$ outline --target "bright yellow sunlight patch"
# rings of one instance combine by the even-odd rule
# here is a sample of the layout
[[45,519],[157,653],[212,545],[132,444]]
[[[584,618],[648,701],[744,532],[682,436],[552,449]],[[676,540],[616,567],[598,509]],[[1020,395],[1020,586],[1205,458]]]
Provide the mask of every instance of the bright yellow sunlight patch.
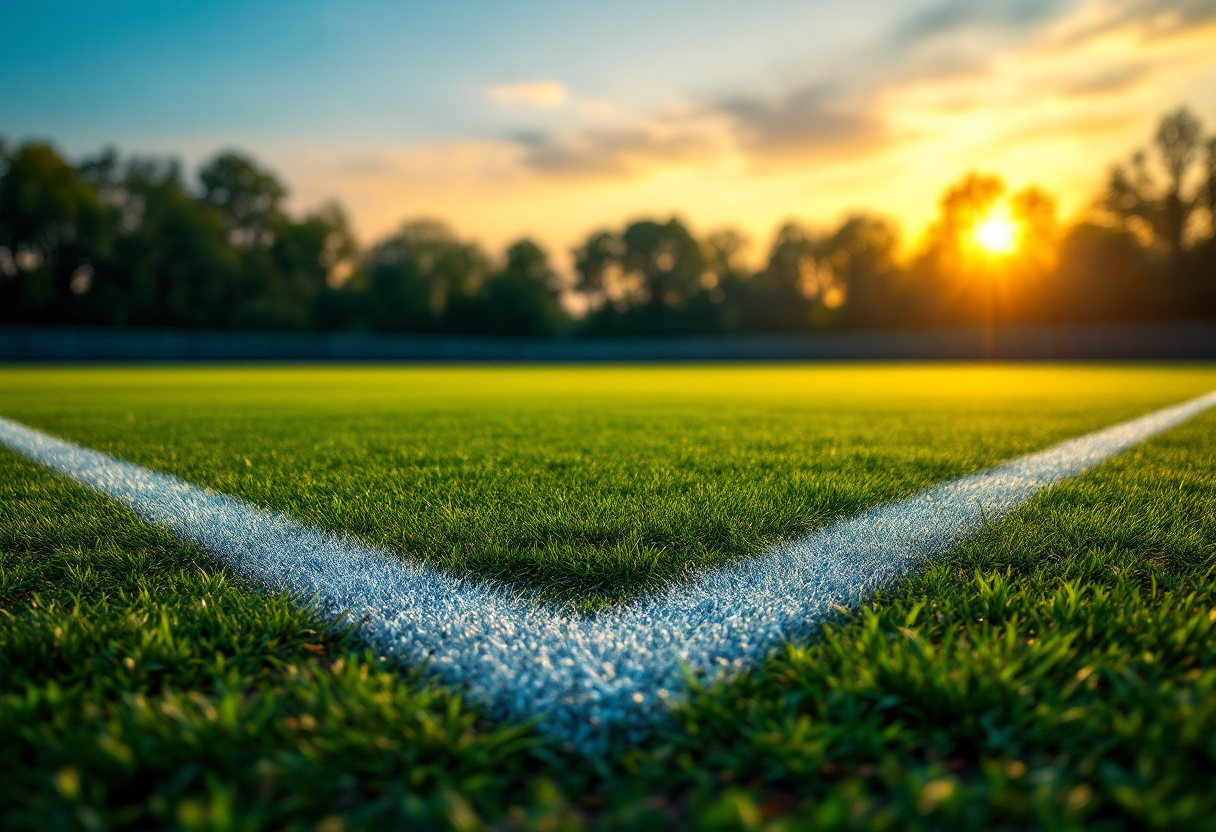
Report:
[[976,242],[981,249],[991,254],[1003,255],[1013,252],[1016,247],[1017,228],[1015,224],[1009,217],[1001,215],[994,215],[986,219],[977,225],[974,232]]

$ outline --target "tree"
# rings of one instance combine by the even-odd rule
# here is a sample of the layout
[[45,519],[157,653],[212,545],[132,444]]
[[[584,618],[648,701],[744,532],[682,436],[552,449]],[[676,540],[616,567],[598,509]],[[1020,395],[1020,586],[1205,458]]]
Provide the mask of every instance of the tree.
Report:
[[575,290],[586,298],[589,310],[598,311],[604,308],[606,304],[624,301],[624,292],[620,291],[621,259],[623,255],[623,245],[618,235],[602,230],[591,234],[583,245],[574,250],[576,277]]
[[745,281],[749,275],[741,260],[744,252],[750,247],[750,241],[744,234],[733,228],[723,228],[710,233],[705,239],[703,246],[705,253],[709,272],[713,277],[713,286],[704,286],[707,281],[703,274],[702,285],[710,290],[726,288]]
[[680,221],[672,217],[666,224],[646,220],[631,223],[621,236],[623,247],[620,263],[626,280],[636,286],[635,298],[657,312],[681,306],[701,288],[701,277],[707,270],[708,262],[698,242]]
[[1160,254],[1144,247],[1135,234],[1128,230],[1092,222],[1081,222],[1068,229],[1062,236],[1059,244],[1058,259],[1045,293],[1047,319],[1062,321],[1096,321],[1129,320],[1168,316],[1176,312],[1173,287],[1159,279]]
[[3,157],[3,174],[0,178],[0,313],[6,319],[33,322],[55,322],[70,318],[75,294],[91,285],[94,263],[109,253],[111,232],[104,207],[96,191],[48,144],[28,143]]
[[909,269],[896,263],[897,232],[881,218],[853,214],[832,230],[812,231],[790,222],[778,230],[765,265],[753,274],[740,257],[747,241],[736,230],[718,230],[699,241],[679,219],[636,221],[618,229],[596,231],[574,253],[576,280],[567,298],[545,252],[531,240],[515,241],[497,264],[438,221],[409,222],[361,256],[345,214],[333,203],[297,218],[284,210],[285,187],[255,160],[235,152],[220,153],[203,166],[193,189],[174,159],[122,158],[111,149],[74,166],[47,144],[0,145],[0,321],[188,327],[303,328],[542,335],[574,328],[562,301],[584,299],[589,313],[576,327],[582,333],[626,334],[794,331],[830,326],[863,327],[1211,315],[1216,304],[1216,136],[1204,141],[1202,123],[1184,108],[1161,120],[1152,151],[1114,168],[1102,202],[1111,224],[1082,223],[1060,234],[1052,197],[1033,187],[1009,195],[999,177],[971,173],[944,192],[940,212]]
[[868,326],[888,322],[889,313],[898,312],[890,307],[892,280],[899,272],[894,256],[898,237],[894,227],[883,219],[857,213],[848,217],[833,232],[816,234],[795,223],[788,223],[780,228],[774,239],[766,266],[743,285],[738,293],[748,329],[791,331],[837,325]]
[[1005,183],[997,176],[969,173],[957,184],[949,188],[940,200],[939,219],[929,227],[917,264],[920,270],[945,281],[968,280],[977,263],[973,236],[975,229],[992,213],[1006,193]]
[[103,158],[83,166],[105,194],[117,231],[113,258],[99,265],[95,289],[84,298],[96,304],[94,313],[120,325],[226,328],[238,322],[234,316],[248,299],[260,292],[257,278],[243,273],[241,253],[229,242],[223,216],[215,206],[194,197],[185,187],[179,166],[175,161],[134,158],[121,167]]
[[[1204,182],[1192,188],[1187,185],[1203,144],[1203,124],[1195,115],[1184,107],[1161,119],[1155,139],[1159,161],[1166,177],[1164,184],[1159,184],[1149,168],[1147,153],[1140,151],[1133,155],[1130,166],[1117,165],[1112,168],[1102,205],[1122,226],[1141,227],[1176,259],[1185,248],[1192,215],[1210,199],[1210,190]],[[1209,150],[1207,178],[1213,179],[1211,154],[1216,151]]]
[[[908,317],[919,323],[956,324],[986,321],[990,324],[1029,320],[1042,316],[1043,288],[1054,267],[1057,238],[1054,200],[1033,185],[1009,196],[1004,181],[997,176],[971,173],[943,194],[938,220],[931,225],[908,274],[905,290]],[[996,250],[985,239],[985,231],[994,227],[1006,238],[1006,248]]]
[[259,168],[254,160],[234,152],[225,152],[216,156],[200,170],[199,178],[203,188],[203,200],[221,211],[230,241],[241,248],[268,247],[274,242],[275,235],[284,220],[281,204],[287,190],[272,174]]
[[1010,216],[1018,229],[1019,256],[1014,260],[1026,271],[1047,272],[1053,265],[1059,233],[1056,212],[1056,201],[1050,194],[1035,186],[1029,186],[1010,197]]
[[589,330],[619,333],[692,331],[698,328],[702,310],[692,310],[690,302],[706,292],[704,280],[709,270],[709,261],[700,244],[680,221],[673,217],[664,223],[648,220],[635,221],[618,234],[606,231],[595,232],[574,252],[577,277],[575,289],[586,298],[591,312]]
[[765,267],[749,280],[741,297],[745,325],[750,329],[761,331],[805,329],[810,325],[813,300],[809,294],[818,294],[819,284],[818,264],[815,257],[816,241],[805,229],[794,223],[786,223],[777,232]]
[[1208,214],[1209,226],[1209,240],[1216,240],[1216,137],[1211,137],[1206,144],[1206,160],[1203,185],[1200,193],[1203,205]]
[[461,299],[474,296],[480,289],[489,269],[488,260],[476,245],[459,241],[444,224],[429,219],[405,223],[400,230],[368,251],[363,266],[367,276],[367,291],[375,328],[398,331],[435,331],[444,328],[450,307],[458,306]]
[[489,276],[473,304],[465,326],[472,331],[492,335],[541,336],[554,334],[561,329],[566,315],[560,304],[560,284],[544,250],[531,240],[521,239],[507,249],[504,266]]
[[857,213],[847,218],[838,229],[815,246],[815,254],[821,272],[830,271],[830,277],[824,282],[828,290],[819,297],[826,315],[843,306],[841,314],[845,321],[854,326],[869,326],[896,323],[904,310],[897,295],[900,270],[895,260],[898,236],[895,226],[881,218]]
[[357,265],[357,247],[344,212],[331,202],[296,222],[284,217],[279,223],[273,243],[265,256],[246,251],[245,257],[259,259],[256,273],[262,277],[258,292],[238,312],[239,318],[253,326],[280,328],[307,328],[313,324],[319,314],[332,324],[332,317],[318,309],[320,304],[333,301],[327,290],[340,288],[353,274]]

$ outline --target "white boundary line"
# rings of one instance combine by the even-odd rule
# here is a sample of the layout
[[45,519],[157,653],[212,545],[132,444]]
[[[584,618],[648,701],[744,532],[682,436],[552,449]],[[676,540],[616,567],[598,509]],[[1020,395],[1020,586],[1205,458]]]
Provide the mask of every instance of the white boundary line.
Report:
[[75,445],[0,417],[0,444],[127,505],[147,521],[160,524],[270,588],[318,604],[324,614],[362,617],[364,637],[377,649],[412,664],[427,659],[444,678],[466,685],[471,695],[501,714],[526,718],[545,713],[545,729],[593,750],[611,736],[634,736],[665,710],[667,700],[683,686],[684,668],[714,676],[753,663],[793,636],[807,633],[838,605],[850,606],[898,578],[924,558],[948,550],[989,520],[1001,518],[1041,489],[1080,472],[1216,404],[1216,391],[922,492],[835,523],[777,549],[716,569],[620,608],[582,617],[514,598],[490,586],[457,577],[339,535],[314,530],[287,517]]

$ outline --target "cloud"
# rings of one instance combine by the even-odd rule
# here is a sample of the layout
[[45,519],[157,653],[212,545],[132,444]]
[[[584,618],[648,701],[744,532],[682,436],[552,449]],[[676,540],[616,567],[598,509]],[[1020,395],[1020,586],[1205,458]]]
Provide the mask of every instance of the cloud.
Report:
[[1112,67],[1076,78],[1066,79],[1061,82],[1059,92],[1062,96],[1073,97],[1086,97],[1107,95],[1124,92],[1144,82],[1153,72],[1146,63],[1138,62]]
[[355,176],[376,176],[392,172],[393,166],[383,159],[366,157],[359,157],[343,161],[336,165],[335,169],[340,173]]
[[1169,36],[1191,29],[1204,27],[1216,21],[1216,0],[1120,0],[1109,4],[1109,12],[1105,28],[1113,28],[1130,24],[1136,25],[1145,33],[1151,36]]
[[713,101],[710,107],[729,119],[740,147],[761,167],[866,154],[899,143],[904,135],[889,126],[891,103],[901,90],[917,84],[943,84],[953,80],[978,81],[990,73],[997,50],[991,42],[994,36],[1008,48],[1010,39],[1030,40],[1041,27],[1059,19],[1074,5],[1068,0],[948,0],[918,11],[895,25],[879,49],[839,69],[835,76],[804,84],[776,96],[736,94]]
[[872,111],[844,99],[830,88],[813,86],[772,98],[739,94],[698,106],[656,114],[647,119],[615,127],[593,127],[570,133],[541,131],[515,133],[510,139],[523,149],[522,163],[530,170],[553,176],[602,176],[637,174],[662,166],[701,164],[740,153],[762,167],[788,162],[860,154],[879,147],[889,138],[883,122]]
[[506,104],[520,104],[542,109],[553,109],[563,106],[569,97],[566,89],[560,82],[541,80],[534,81],[490,86],[487,90],[488,96],[496,102]]
[[662,164],[685,163],[706,157],[712,153],[715,143],[710,137],[688,125],[678,125],[674,128],[661,129],[654,125],[641,125],[636,127],[608,129],[604,128],[588,129],[573,135],[565,136],[543,132],[527,132],[514,135],[513,140],[524,148],[523,163],[532,170],[551,175],[592,176],[639,172]]
[[714,103],[714,109],[730,118],[733,129],[742,147],[756,157],[796,159],[861,152],[879,146],[887,136],[884,125],[872,107],[844,100],[831,86],[815,85],[794,91],[774,99],[744,96],[729,97]]
[[[1101,45],[1106,36],[1169,39],[1216,22],[1216,0],[941,0],[896,22],[872,50],[859,54],[829,73],[775,90],[707,94],[672,108],[617,122],[614,126],[520,133],[512,136],[525,169],[555,177],[638,175],[662,166],[705,164],[729,157],[745,160],[756,171],[798,170],[817,163],[858,158],[918,141],[950,137],[949,112],[973,119],[967,129],[977,137],[1004,133],[1021,140],[1040,140],[1070,130],[1086,134],[1122,129],[1132,117],[1130,102],[1118,112],[1044,120],[1053,100],[1066,107],[1070,100],[1101,99],[1113,107],[1115,95],[1145,86],[1173,59],[1168,48],[1132,60]],[[495,88],[497,100],[531,100],[536,83]],[[614,116],[605,106],[604,119]]]
[[1149,34],[1172,35],[1190,29],[1205,26],[1216,20],[1216,0],[1076,0],[946,0],[936,5],[919,11],[895,26],[889,41],[898,50],[911,51],[928,42],[954,35],[971,35],[981,30],[1006,36],[1038,31],[1044,27],[1076,17],[1087,22],[1076,31],[1083,37],[1090,37],[1112,29],[1134,26]]
[[[879,72],[884,73],[897,85],[906,81],[976,76],[1000,56],[1022,48],[1071,53],[1104,36],[1119,32],[1152,39],[1180,36],[1216,23],[1216,0],[948,0],[915,13],[893,27],[887,41],[887,54],[873,58]],[[1107,76],[1092,86],[1095,94],[1134,84],[1136,71],[1146,76],[1150,68],[1129,69],[1121,77],[1097,67],[1088,77]],[[1081,82],[1078,92],[1087,92]]]
[[1073,5],[1065,0],[949,0],[911,15],[893,29],[891,43],[904,50],[914,49],[924,43],[944,36],[978,28],[999,28],[1006,32],[1030,29],[1061,16]]

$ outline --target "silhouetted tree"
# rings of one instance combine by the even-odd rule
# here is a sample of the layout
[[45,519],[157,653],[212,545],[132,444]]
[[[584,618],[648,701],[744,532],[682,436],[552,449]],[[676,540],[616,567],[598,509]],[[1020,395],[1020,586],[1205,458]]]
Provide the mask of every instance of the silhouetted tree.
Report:
[[733,228],[722,228],[711,233],[706,237],[703,248],[706,256],[708,270],[718,278],[716,285],[720,286],[733,282],[745,281],[749,275],[742,261],[743,254],[750,246],[750,242],[744,234]]
[[[1184,107],[1162,119],[1155,138],[1160,163],[1166,177],[1164,184],[1159,184],[1149,168],[1147,154],[1141,150],[1133,156],[1130,166],[1117,165],[1112,168],[1103,205],[1120,223],[1145,230],[1176,259],[1183,251],[1189,226],[1194,212],[1210,200],[1210,189],[1203,183],[1188,190],[1187,182],[1204,143],[1202,122]],[[1207,178],[1212,178],[1212,162],[1209,156]]]
[[1054,321],[1088,321],[1131,320],[1167,316],[1176,311],[1176,299],[1163,292],[1159,276],[1161,255],[1143,246],[1137,236],[1128,229],[1082,221],[1065,232],[1058,246],[1058,261],[1045,292],[1046,319]]
[[819,295],[825,317],[838,314],[843,322],[853,326],[899,325],[904,304],[899,292],[898,278],[902,271],[894,259],[899,236],[894,226],[881,218],[865,215],[852,215],[834,232],[815,246],[815,254],[821,272],[830,270],[830,278],[826,279],[827,293]]
[[623,245],[618,235],[602,230],[590,235],[585,243],[573,251],[576,274],[575,290],[587,298],[588,308],[593,312],[600,312],[608,303],[625,302],[625,297],[620,282]]
[[567,316],[560,302],[561,286],[557,275],[549,265],[548,256],[540,246],[527,238],[514,243],[507,249],[504,265],[489,276],[476,296],[464,299],[453,312],[458,315],[464,310],[462,319],[454,322],[457,330],[493,335],[524,336],[544,336],[559,333]]
[[199,178],[203,188],[203,200],[219,209],[231,242],[240,248],[269,247],[285,219],[281,210],[281,204],[287,190],[272,174],[259,168],[253,160],[234,152],[226,152],[218,155],[200,170]]
[[742,305],[752,274],[744,261],[744,252],[750,248],[751,242],[745,235],[733,228],[722,228],[708,234],[703,244],[708,266],[701,279],[703,293],[693,300],[693,313],[696,317],[695,332],[737,332],[745,327]]
[[627,227],[621,237],[623,245],[621,265],[625,280],[636,286],[636,299],[657,312],[680,307],[701,288],[701,278],[707,269],[708,263],[700,245],[683,224],[673,217],[666,223],[647,221],[634,222]]
[[999,177],[970,172],[957,184],[949,188],[941,198],[939,216],[926,232],[924,246],[916,259],[921,271],[947,282],[955,282],[972,279],[976,261],[976,249],[973,236],[976,228],[991,214],[1006,191],[1006,186]]
[[357,267],[357,247],[344,213],[332,202],[295,223],[283,217],[277,220],[273,232],[273,241],[267,251],[244,251],[244,257],[255,264],[253,270],[262,277],[260,292],[239,311],[238,325],[277,328],[309,328],[323,313],[318,307],[329,300],[327,289],[338,289],[348,281]]
[[815,257],[816,241],[805,229],[793,223],[787,223],[778,230],[771,248],[766,266],[748,281],[740,299],[743,309],[744,326],[753,331],[784,331],[806,329],[811,325],[810,313],[819,291],[819,265]]
[[317,287],[311,298],[311,323],[317,329],[364,329],[369,325],[366,298],[366,284],[360,261],[361,254],[345,213],[337,203],[330,203],[307,217],[302,225],[309,229],[299,260],[301,269],[311,271],[313,276],[308,283]]
[[400,230],[368,251],[363,266],[367,276],[367,288],[373,327],[382,330],[422,332],[443,330],[450,306],[458,306],[461,299],[474,296],[480,289],[489,270],[488,260],[476,245],[459,241],[445,225],[437,221],[422,220],[405,223]]
[[1208,233],[1209,239],[1216,239],[1216,135],[1206,142],[1206,154],[1203,184],[1200,193],[1200,200],[1208,215],[1209,224]]
[[591,310],[589,327],[592,331],[617,333],[646,332],[666,333],[695,331],[702,310],[692,311],[690,303],[707,290],[709,262],[700,244],[678,219],[673,218],[664,223],[644,219],[631,223],[619,235],[603,231],[591,235],[585,244],[574,251],[578,277],[575,288],[586,296]]
[[94,263],[109,254],[111,239],[105,209],[94,187],[78,178],[76,171],[47,144],[28,143],[3,157],[3,175],[0,179],[0,306],[6,319],[48,323],[71,320],[74,295],[89,288],[93,278]]
[[[742,260],[746,241],[736,230],[717,230],[699,241],[680,220],[641,220],[592,234],[574,252],[575,278],[570,297],[586,306],[587,315],[575,322],[563,306],[563,288],[543,249],[528,239],[511,244],[499,265],[437,221],[411,221],[361,255],[343,210],[333,203],[296,219],[283,208],[287,188],[255,160],[235,152],[219,153],[201,168],[197,183],[188,183],[174,159],[127,158],[109,149],[74,166],[47,144],[0,145],[0,322],[228,328],[365,329],[510,335],[769,332],[978,322],[999,306],[1001,323],[1186,317],[1216,314],[1216,137],[1204,140],[1200,121],[1184,108],[1165,117],[1156,132],[1153,171],[1144,152],[1114,169],[1100,204],[1104,214],[1060,232],[1051,196],[1032,187],[1009,196],[1000,178],[972,173],[945,191],[940,212],[908,268],[897,263],[895,227],[874,216],[852,215],[834,229],[811,231],[791,222],[779,229],[763,266],[754,273]],[[976,229],[999,215],[1017,241],[999,252]]]
[[[906,278],[907,317],[917,323],[956,324],[986,322],[1010,323],[1034,320],[1048,314],[1042,306],[1043,289],[1053,270],[1057,241],[1054,200],[1034,186],[1008,196],[1004,182],[997,176],[972,173],[947,190],[941,200],[939,217],[930,227]],[[979,232],[991,221],[1010,225],[1013,248],[1007,252],[994,252],[984,247]]]

